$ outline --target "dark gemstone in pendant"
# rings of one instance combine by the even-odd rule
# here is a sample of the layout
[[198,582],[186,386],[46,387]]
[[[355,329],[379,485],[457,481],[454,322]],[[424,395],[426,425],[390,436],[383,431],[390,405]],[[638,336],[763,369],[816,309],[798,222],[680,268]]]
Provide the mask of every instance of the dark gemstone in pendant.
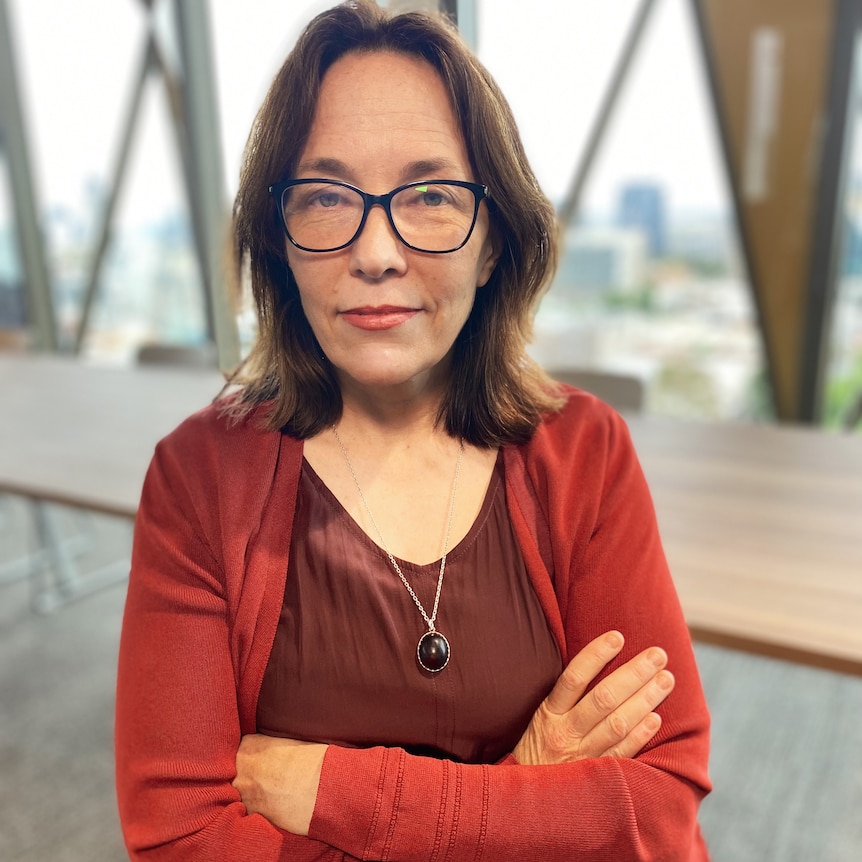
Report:
[[417,648],[417,656],[420,666],[429,672],[436,673],[445,668],[450,658],[450,648],[447,639],[437,631],[429,631],[419,640]]

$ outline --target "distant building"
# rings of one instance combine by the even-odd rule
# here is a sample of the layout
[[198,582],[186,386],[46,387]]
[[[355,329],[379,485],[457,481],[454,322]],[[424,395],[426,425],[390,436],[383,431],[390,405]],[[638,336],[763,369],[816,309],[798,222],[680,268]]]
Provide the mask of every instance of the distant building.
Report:
[[14,246],[14,237],[11,227],[0,224],[0,329],[21,326],[24,321],[24,308],[23,283],[17,258],[17,253]]
[[25,312],[22,285],[10,284],[0,282],[0,329],[22,327],[25,322]]
[[644,235],[650,256],[654,258],[662,258],[667,252],[667,215],[664,189],[660,185],[649,183],[629,183],[622,186],[620,194],[616,223],[621,227],[639,230]]
[[645,239],[639,231],[595,227],[587,229],[577,228],[570,229],[567,233],[556,282],[561,293],[631,292],[643,284],[645,272]]
[[862,275],[862,232],[858,223],[853,218],[845,216],[841,268],[841,276],[857,276]]

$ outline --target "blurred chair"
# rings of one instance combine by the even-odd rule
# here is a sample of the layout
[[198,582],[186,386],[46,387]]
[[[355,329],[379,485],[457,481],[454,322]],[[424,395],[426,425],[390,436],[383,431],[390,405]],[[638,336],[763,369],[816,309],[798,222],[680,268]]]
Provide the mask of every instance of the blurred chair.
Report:
[[567,369],[548,369],[548,374],[557,381],[571,385],[591,393],[621,412],[639,413],[643,410],[645,395],[644,385],[641,379],[632,375],[586,369],[565,368]]
[[22,353],[28,351],[31,345],[31,340],[29,331],[23,328],[15,327],[8,327],[0,326],[0,351],[7,352]]
[[218,366],[218,356],[214,342],[207,342],[193,345],[153,342],[141,345],[138,349],[136,358],[139,365],[181,366],[185,367],[214,368]]

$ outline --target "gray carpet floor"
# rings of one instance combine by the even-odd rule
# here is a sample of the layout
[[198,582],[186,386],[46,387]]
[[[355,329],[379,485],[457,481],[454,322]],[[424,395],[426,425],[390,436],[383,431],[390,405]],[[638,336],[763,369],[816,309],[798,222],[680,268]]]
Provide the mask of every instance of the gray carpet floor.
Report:
[[[119,862],[126,859],[118,824],[113,788],[112,721],[116,655],[125,587],[119,584],[78,600],[50,614],[33,614],[27,582],[0,585],[0,861],[11,862]],[[698,644],[696,651],[713,717],[712,777],[716,788],[703,805],[701,821],[715,862],[858,862],[862,857],[862,680]],[[128,555],[129,525],[106,518],[89,518],[82,528],[94,536],[94,549],[79,561],[84,570]],[[26,551],[33,539],[25,506],[0,499],[0,565]],[[64,513],[70,534],[82,529],[78,520]]]

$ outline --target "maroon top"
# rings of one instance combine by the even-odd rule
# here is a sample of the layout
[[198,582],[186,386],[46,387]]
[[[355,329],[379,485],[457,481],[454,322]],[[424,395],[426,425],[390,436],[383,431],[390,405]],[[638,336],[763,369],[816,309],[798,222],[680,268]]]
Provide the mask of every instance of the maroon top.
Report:
[[[498,458],[480,514],[464,539],[448,553],[436,627],[450,642],[451,658],[447,667],[435,675],[421,669],[416,658],[416,644],[428,628],[386,555],[354,521],[305,460],[302,467],[284,602],[257,706],[257,730],[265,734],[359,747],[382,745],[469,762],[494,762],[510,752],[562,670],[562,660],[530,581],[509,520],[504,491],[502,458]],[[430,616],[439,572],[439,562],[420,566],[398,559],[401,569]]]

